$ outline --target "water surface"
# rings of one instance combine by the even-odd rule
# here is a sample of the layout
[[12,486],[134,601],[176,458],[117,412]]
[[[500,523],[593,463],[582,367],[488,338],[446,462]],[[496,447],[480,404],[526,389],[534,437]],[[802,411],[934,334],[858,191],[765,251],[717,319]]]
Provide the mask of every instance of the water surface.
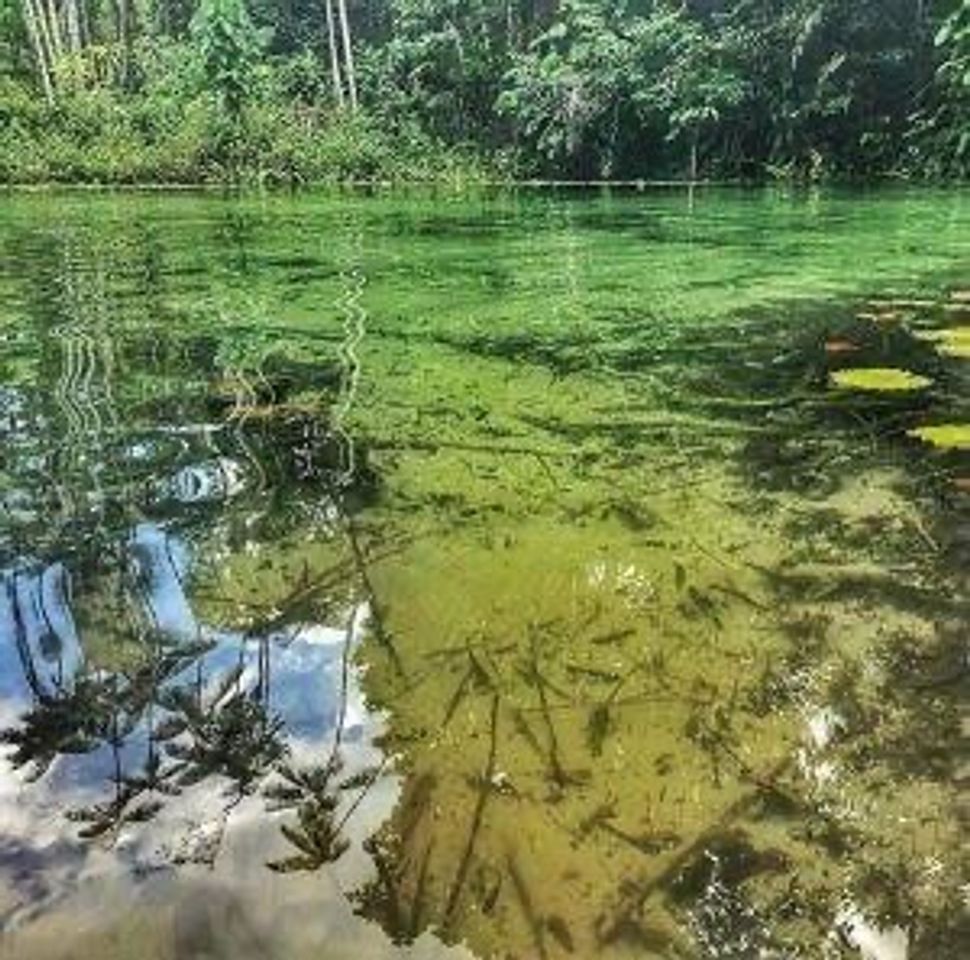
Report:
[[341,195],[253,198],[58,194],[0,199],[0,946],[10,958],[854,957],[960,959],[970,954],[967,914],[968,632],[970,537],[970,200],[957,190],[864,193],[704,192]]

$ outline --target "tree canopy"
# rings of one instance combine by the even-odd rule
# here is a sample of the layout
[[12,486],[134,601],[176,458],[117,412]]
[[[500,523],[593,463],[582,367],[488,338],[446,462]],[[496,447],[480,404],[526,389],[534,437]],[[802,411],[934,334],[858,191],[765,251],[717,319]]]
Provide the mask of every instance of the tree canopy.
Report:
[[248,174],[278,180],[433,176],[465,168],[522,176],[573,178],[908,176],[965,177],[970,167],[970,0],[286,0],[0,0],[0,179],[196,180]]

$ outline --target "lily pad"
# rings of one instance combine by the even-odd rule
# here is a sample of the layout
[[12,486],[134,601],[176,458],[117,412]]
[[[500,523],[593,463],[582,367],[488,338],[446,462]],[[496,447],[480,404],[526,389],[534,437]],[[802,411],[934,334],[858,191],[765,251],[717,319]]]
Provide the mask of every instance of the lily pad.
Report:
[[835,386],[846,389],[882,392],[900,392],[924,389],[932,384],[931,378],[898,368],[858,368],[837,371],[831,374],[831,380]]
[[970,340],[966,341],[948,342],[940,346],[939,352],[944,355],[951,358],[966,359],[970,359]]
[[929,329],[914,331],[912,335],[921,341],[934,343],[952,341],[954,340],[961,341],[965,340],[970,341],[970,327],[962,327],[957,327]]
[[921,427],[908,431],[908,435],[939,448],[947,450],[970,450],[970,424],[944,424],[938,425]]
[[958,327],[920,331],[914,334],[917,339],[936,344],[940,353],[948,357],[963,358],[970,358],[970,326],[960,326]]

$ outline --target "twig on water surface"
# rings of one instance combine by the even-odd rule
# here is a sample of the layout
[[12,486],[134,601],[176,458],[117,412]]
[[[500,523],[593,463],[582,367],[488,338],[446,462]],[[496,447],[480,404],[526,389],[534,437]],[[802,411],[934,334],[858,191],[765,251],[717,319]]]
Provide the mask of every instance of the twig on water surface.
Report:
[[388,652],[397,673],[402,676],[405,672],[396,647],[383,622],[382,609],[370,578],[365,557],[359,543],[352,519],[346,514],[335,497],[334,500],[350,545],[355,568],[369,606],[375,634],[380,643]]
[[545,946],[543,925],[540,918],[537,914],[529,892],[514,855],[510,853],[507,858],[507,867],[516,895],[525,918],[537,952],[536,956],[542,960],[546,960],[548,954]]
[[354,799],[337,824],[334,832],[338,835],[366,797],[388,766],[389,758],[385,756],[380,763],[372,772]]
[[777,790],[775,782],[785,771],[793,760],[787,755],[764,774],[753,779],[758,785],[757,789],[744,794],[730,805],[711,823],[680,849],[659,872],[646,875],[642,880],[625,883],[620,903],[611,916],[600,915],[596,923],[597,935],[601,942],[608,942],[632,917],[638,913],[649,898],[676,878],[680,871],[733,822],[749,811],[760,798],[764,790]]
[[346,626],[341,659],[341,680],[340,699],[332,749],[327,765],[327,769],[335,769],[343,736],[346,718],[350,660],[356,622],[356,609],[352,609]]
[[448,898],[444,914],[443,926],[446,931],[453,923],[463,888],[467,878],[478,837],[482,826],[486,805],[493,788],[497,749],[497,740],[499,697],[497,692],[493,694],[490,714],[489,749],[486,764],[482,774],[478,788],[478,795],[465,847]]
[[552,719],[546,694],[546,681],[539,669],[538,662],[538,655],[534,631],[530,628],[529,633],[530,653],[531,657],[530,666],[530,679],[536,686],[539,698],[540,711],[546,727],[549,744],[547,757],[553,778],[557,785],[563,786],[568,782],[568,778],[562,766],[559,756],[559,746],[557,734]]

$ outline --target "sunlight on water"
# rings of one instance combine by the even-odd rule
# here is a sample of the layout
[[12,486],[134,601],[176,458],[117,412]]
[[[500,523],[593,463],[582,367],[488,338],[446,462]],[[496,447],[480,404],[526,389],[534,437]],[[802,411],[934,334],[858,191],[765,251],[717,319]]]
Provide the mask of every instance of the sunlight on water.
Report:
[[209,197],[5,197],[0,225],[0,517],[0,912],[4,957],[799,957],[957,960],[967,955],[968,618],[970,554],[970,370],[961,344],[970,318],[970,206],[960,192],[785,193],[731,191],[589,195]]

